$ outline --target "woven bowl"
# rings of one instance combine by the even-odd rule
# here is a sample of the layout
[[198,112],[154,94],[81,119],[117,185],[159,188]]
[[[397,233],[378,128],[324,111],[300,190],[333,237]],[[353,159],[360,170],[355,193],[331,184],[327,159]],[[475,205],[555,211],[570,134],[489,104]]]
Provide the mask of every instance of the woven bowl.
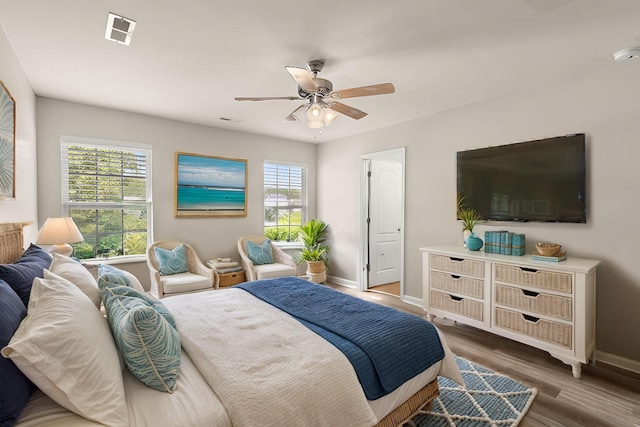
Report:
[[538,242],[537,244],[536,242],[536,248],[539,254],[545,256],[553,256],[557,254],[561,249],[561,245],[553,243],[542,242]]

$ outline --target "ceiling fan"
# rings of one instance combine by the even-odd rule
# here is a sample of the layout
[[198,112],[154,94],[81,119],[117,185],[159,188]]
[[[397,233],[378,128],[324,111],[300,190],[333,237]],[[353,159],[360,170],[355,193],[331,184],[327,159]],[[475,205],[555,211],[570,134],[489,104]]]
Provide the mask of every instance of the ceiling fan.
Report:
[[341,99],[394,93],[395,89],[392,83],[386,83],[339,90],[334,91],[332,82],[317,76],[325,64],[324,60],[313,60],[308,62],[307,67],[287,66],[285,68],[298,84],[298,96],[274,97],[235,97],[236,101],[294,100],[306,99],[310,101],[298,107],[283,120],[288,121],[301,121],[311,128],[319,128],[323,126],[328,126],[339,113],[357,120],[365,117],[367,113],[339,102]]

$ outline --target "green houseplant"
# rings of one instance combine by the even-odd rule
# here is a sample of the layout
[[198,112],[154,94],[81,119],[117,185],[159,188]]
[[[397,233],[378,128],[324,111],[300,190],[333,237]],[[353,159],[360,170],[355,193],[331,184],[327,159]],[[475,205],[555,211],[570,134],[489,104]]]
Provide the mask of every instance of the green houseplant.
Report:
[[474,209],[467,207],[464,203],[464,196],[459,196],[457,203],[457,218],[462,222],[463,239],[465,242],[469,235],[473,233],[474,228],[478,222],[482,219],[481,215]]
[[299,237],[303,245],[298,263],[307,262],[307,274],[311,281],[319,283],[326,280],[326,270],[328,266],[328,256],[330,252],[329,246],[325,243],[328,237],[328,225],[322,221],[317,219],[313,219],[300,227]]

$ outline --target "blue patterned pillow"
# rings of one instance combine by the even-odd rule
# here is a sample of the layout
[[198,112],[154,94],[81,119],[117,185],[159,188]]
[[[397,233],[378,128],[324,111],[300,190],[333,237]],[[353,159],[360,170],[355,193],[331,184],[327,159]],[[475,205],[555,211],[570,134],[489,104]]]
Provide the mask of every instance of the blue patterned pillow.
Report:
[[[32,383],[20,370],[11,359],[0,356],[0,376],[2,383],[0,390],[0,426],[13,426],[32,393],[34,388]],[[6,347],[27,313],[27,309],[19,297],[4,280],[0,280],[0,348]]]
[[176,327],[175,320],[167,308],[159,300],[150,297],[131,286],[130,282],[124,271],[110,266],[108,269],[101,270],[98,280],[98,285],[100,292],[101,299],[106,306],[107,289],[119,287],[126,289],[118,289],[118,295],[140,298],[151,306],[169,322],[172,327]]
[[260,246],[251,241],[247,241],[247,250],[249,259],[256,265],[273,264],[274,262],[271,245],[271,241],[267,238]]
[[145,294],[145,289],[137,278],[131,273],[125,270],[120,269],[111,265],[105,264],[99,264],[98,269],[98,280],[101,275],[108,273],[113,273],[117,275],[121,285],[125,286],[129,286]]
[[146,301],[138,296],[131,296],[135,290],[126,286],[105,287],[104,293],[105,307],[108,319],[116,344],[122,355],[126,365],[133,375],[150,388],[165,392],[171,393],[175,391],[180,364],[181,348],[180,338],[176,329]]
[[28,303],[34,278],[38,277],[43,279],[44,270],[50,267],[52,259],[48,253],[36,245],[31,244],[19,259],[12,264],[0,264],[0,279],[5,280],[22,300],[26,308]]
[[182,273],[188,271],[186,252],[186,248],[183,243],[170,250],[169,250],[158,247],[154,247],[154,252],[158,261],[159,271],[160,275],[168,275]]

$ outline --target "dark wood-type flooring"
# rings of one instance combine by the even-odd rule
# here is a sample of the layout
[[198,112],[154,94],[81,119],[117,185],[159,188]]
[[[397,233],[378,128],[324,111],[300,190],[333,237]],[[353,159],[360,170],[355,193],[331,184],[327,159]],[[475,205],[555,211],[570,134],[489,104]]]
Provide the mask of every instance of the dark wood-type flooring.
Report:
[[[571,368],[541,350],[467,326],[446,321],[442,322],[436,320],[436,324],[443,333],[449,346],[454,353],[481,365],[514,378],[531,387],[537,388],[538,393],[532,405],[520,425],[524,427],[553,426],[599,426],[640,426],[640,374],[634,373],[601,363],[582,366],[582,379],[575,379],[571,373]],[[402,302],[398,297],[375,292],[362,292],[329,283],[332,288],[358,297],[419,315],[424,316],[422,308]]]

